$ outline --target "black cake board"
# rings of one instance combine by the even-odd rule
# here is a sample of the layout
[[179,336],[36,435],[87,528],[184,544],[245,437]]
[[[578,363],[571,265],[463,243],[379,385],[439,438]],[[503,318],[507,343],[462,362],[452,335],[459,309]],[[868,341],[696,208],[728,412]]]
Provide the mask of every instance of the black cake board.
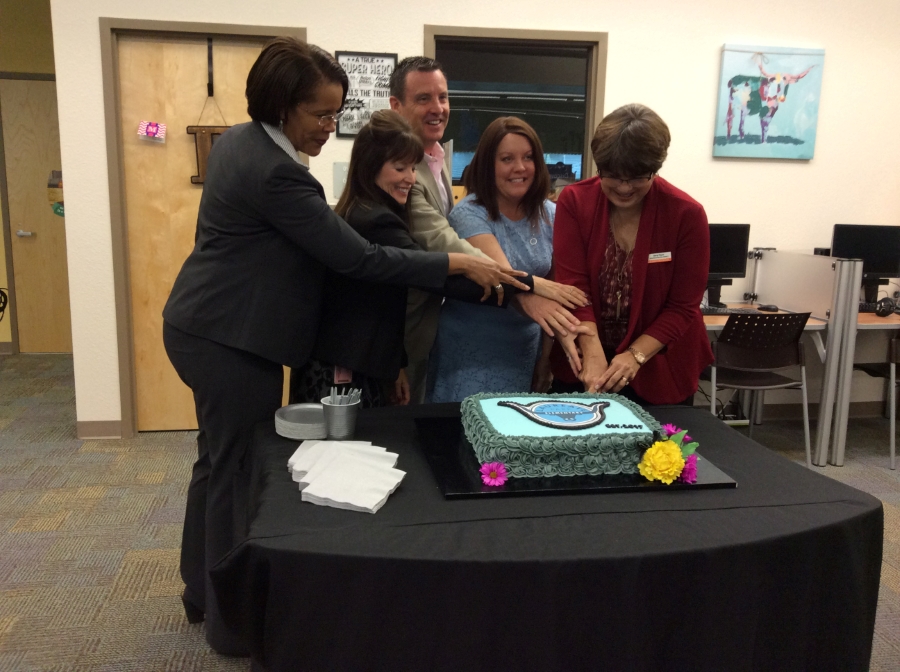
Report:
[[696,482],[692,484],[674,482],[670,486],[657,481],[649,481],[638,474],[532,478],[509,478],[503,486],[487,486],[481,481],[480,467],[472,447],[464,433],[459,418],[436,417],[415,419],[422,448],[440,489],[446,499],[523,496],[561,495],[568,494],[645,492],[655,490],[687,490],[736,487],[738,483],[698,453]]

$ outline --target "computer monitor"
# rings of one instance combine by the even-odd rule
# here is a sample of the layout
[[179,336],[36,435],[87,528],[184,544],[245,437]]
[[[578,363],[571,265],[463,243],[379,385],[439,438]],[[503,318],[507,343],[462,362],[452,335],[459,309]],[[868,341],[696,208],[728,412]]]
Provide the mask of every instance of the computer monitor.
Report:
[[749,240],[750,224],[709,224],[710,242],[710,261],[708,281],[708,305],[716,307],[722,306],[721,299],[721,286],[732,284],[732,279],[746,277],[746,270],[749,248]]
[[830,256],[849,259],[861,259],[863,263],[863,276],[862,285],[865,292],[865,301],[874,303],[877,299],[878,285],[887,283],[887,279],[900,277],[900,226],[888,225],[868,225],[834,224]]

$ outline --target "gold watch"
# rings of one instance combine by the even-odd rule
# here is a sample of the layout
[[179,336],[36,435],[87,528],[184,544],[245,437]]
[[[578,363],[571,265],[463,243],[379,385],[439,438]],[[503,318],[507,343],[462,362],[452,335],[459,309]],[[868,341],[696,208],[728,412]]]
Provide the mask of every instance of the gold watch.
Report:
[[647,358],[645,354],[633,347],[628,347],[627,349],[633,356],[638,365],[641,366],[646,362]]

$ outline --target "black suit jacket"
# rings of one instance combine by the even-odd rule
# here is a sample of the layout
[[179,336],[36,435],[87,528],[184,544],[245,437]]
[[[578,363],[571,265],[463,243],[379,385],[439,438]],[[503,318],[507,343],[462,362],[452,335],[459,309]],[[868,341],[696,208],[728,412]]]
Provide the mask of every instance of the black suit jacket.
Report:
[[[407,365],[403,345],[407,303],[407,287],[360,281],[329,272],[324,291],[323,314],[312,357],[324,363],[341,366],[371,377],[391,381],[397,378],[400,368]],[[412,238],[403,208],[387,194],[380,191],[383,203],[357,206],[347,216],[347,222],[371,243],[408,250],[421,250],[419,244]],[[423,288],[449,297],[478,304],[484,294],[481,286],[461,275],[448,276],[441,289]],[[503,307],[520,290],[504,283]],[[485,305],[497,307],[497,294],[492,291],[492,296],[484,301]],[[533,279],[529,276],[522,281],[533,287]]]
[[443,286],[449,268],[447,255],[372,246],[329,209],[322,188],[305,167],[295,161],[272,140],[257,121],[232,127],[217,140],[210,154],[198,218],[196,244],[177,277],[163,313],[165,321],[185,332],[247,351],[285,365],[300,366],[308,359],[318,330],[326,267],[358,279],[431,287]]

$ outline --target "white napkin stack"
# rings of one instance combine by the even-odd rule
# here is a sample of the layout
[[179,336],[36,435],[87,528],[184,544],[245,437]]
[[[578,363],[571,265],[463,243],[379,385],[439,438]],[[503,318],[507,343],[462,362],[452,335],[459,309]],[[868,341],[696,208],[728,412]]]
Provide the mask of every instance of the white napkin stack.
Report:
[[290,459],[288,465],[294,481],[299,483],[302,500],[317,504],[355,511],[375,513],[396,489],[406,473],[393,468],[399,456],[367,442],[331,441],[304,441]]
[[[304,440],[298,447],[288,461],[288,471],[292,472],[294,466],[299,459],[303,456],[314,446],[320,443],[324,443],[328,444],[339,443],[347,445],[362,446],[371,446],[371,442],[365,441],[343,441],[337,442],[333,441],[313,440]],[[381,450],[386,450],[382,448]]]

